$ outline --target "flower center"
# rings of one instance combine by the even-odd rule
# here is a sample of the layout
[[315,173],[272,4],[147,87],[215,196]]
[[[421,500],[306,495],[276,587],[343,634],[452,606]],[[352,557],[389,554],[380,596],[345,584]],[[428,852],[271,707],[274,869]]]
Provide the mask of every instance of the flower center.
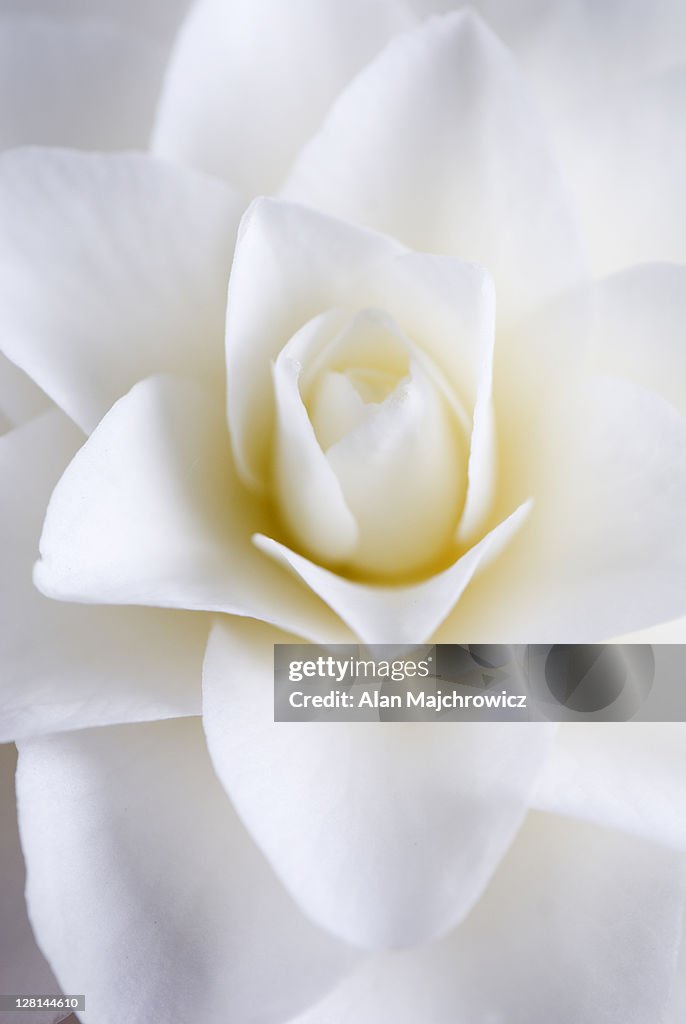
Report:
[[464,414],[435,367],[384,313],[367,309],[351,317],[337,311],[318,317],[295,335],[277,359],[274,372],[277,412],[277,436],[274,486],[276,500],[287,529],[300,550],[339,572],[380,582],[398,582],[436,569],[455,557],[457,526],[465,499],[468,442]]

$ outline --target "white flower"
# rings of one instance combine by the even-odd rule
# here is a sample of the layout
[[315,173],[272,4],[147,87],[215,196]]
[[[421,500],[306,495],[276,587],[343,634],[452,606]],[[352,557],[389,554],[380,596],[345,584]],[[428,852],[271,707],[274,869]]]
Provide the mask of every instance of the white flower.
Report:
[[[271,644],[286,639],[381,642],[598,641],[684,613],[686,475],[682,332],[685,270],[678,264],[643,265],[599,281],[597,275],[640,260],[682,258],[684,202],[673,131],[663,135],[676,158],[649,170],[660,195],[636,202],[647,169],[631,161],[618,181],[627,139],[622,103],[659,141],[679,106],[677,6],[658,4],[647,27],[621,5],[606,8],[611,45],[587,5],[483,5],[512,51],[473,13],[455,12],[423,24],[402,3],[212,3],[194,7],[171,60],[154,135],[156,153],[212,171],[214,178],[144,156],[90,156],[43,150],[10,153],[0,161],[0,345],[54,404],[1,439],[8,593],[3,638],[3,738],[21,740],[18,791],[31,920],[62,989],[87,992],[87,1020],[289,1021],[305,1024],[390,1021],[655,1022],[667,1005],[683,914],[684,778],[682,727],[563,728],[490,725],[277,725],[272,721]],[[640,37],[654,91],[625,100],[636,63],[607,65]],[[583,53],[585,76],[564,62],[571,30]],[[245,201],[237,193],[279,192],[250,206],[233,245]]]

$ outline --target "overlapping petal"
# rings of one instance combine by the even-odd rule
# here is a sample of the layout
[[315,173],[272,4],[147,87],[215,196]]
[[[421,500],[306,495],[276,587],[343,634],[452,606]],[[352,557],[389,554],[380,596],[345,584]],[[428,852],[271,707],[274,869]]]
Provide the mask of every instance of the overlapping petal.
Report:
[[113,407],[71,463],[55,489],[46,516],[35,575],[36,584],[47,595],[61,600],[221,611],[267,619],[312,639],[347,639],[349,635],[326,606],[255,549],[250,537],[255,529],[269,528],[270,518],[260,502],[247,494],[234,473],[221,401],[198,384],[180,378],[158,377],[143,381]]
[[391,36],[414,21],[402,0],[346,0],[290,0],[286,6],[278,0],[199,0],[177,39],[166,80],[153,139],[153,150],[162,156],[183,161],[224,178],[248,197],[277,189],[301,145],[315,132],[334,97]]
[[144,376],[161,371],[184,372],[218,385],[222,376],[222,337],[227,284],[240,208],[235,197],[222,185],[196,174],[139,156],[125,155],[105,157],[60,151],[22,150],[0,157],[0,307],[4,316],[0,348],[84,429],[90,430],[118,397]]
[[686,149],[680,129],[686,107],[686,54],[684,63],[657,76],[640,81],[631,87],[606,90],[594,95],[565,119],[560,120],[556,134],[558,151],[575,194],[594,270],[598,274],[605,274],[629,267],[638,262],[666,260],[680,262],[686,261],[686,199],[682,185],[686,172]]
[[351,965],[352,951],[314,927],[295,906],[249,838],[212,772],[198,721],[186,720],[81,732],[28,741],[21,745],[17,785],[22,843],[28,867],[28,905],[36,936],[66,991],[87,992],[87,1011],[80,1016],[84,1023],[118,1024],[123,1017],[132,1022],[193,1019],[209,1024],[260,1022],[278,1024],[316,999]]
[[686,348],[684,344],[684,324],[686,320],[686,266],[662,263],[637,266],[599,282],[595,289],[595,312],[593,338],[594,363],[602,372],[625,377],[655,391],[672,404],[682,415],[686,415]]
[[686,500],[686,420],[661,397],[628,380],[597,377],[570,393],[560,431],[551,431],[548,460],[542,467],[532,516],[517,542],[469,588],[453,616],[448,618],[435,638],[440,642],[487,642],[496,634],[502,642],[546,642],[562,638],[567,642],[601,642],[630,631],[675,618],[684,612],[686,597],[683,582],[686,569],[686,551],[682,519]]
[[443,253],[486,265],[496,280],[500,318],[507,320],[584,277],[584,265],[573,207],[548,145],[545,129],[517,66],[504,47],[474,14],[461,12],[436,19],[394,41],[344,91],[313,140],[301,152],[281,194],[397,237],[418,250]]
[[226,337],[228,420],[237,466],[242,476],[256,487],[264,487],[269,476],[274,420],[274,403],[271,364],[295,333],[315,317],[333,309],[353,314],[365,309],[377,309],[391,316],[399,326],[435,363],[470,414],[480,396],[489,406],[495,307],[492,279],[483,268],[453,260],[411,252],[393,239],[355,227],[291,203],[262,199],[254,202],[242,221],[229,288]]
[[370,960],[319,1005],[295,1019],[292,1024],[375,1024],[382,1019],[404,1024],[429,1021],[433,1024],[468,1024],[503,1021],[513,1024],[554,1021],[558,1024],[616,1024],[652,1024],[662,1020],[670,988],[683,911],[684,860],[656,845],[604,829],[532,813],[476,908],[461,927],[437,945]]
[[[631,722],[627,723],[572,723],[560,727],[551,756],[542,773],[534,798],[534,806],[620,829],[686,852],[686,723],[653,723]],[[676,663],[670,644],[655,649],[657,678],[679,679],[678,653]]]
[[183,612],[84,606],[46,600],[31,583],[45,509],[52,489],[65,465],[83,442],[83,435],[55,409],[0,438],[0,514],[3,543],[0,652],[0,741],[58,730],[192,714],[199,712],[201,668],[208,628],[205,616]]
[[551,124],[582,99],[591,99],[672,67],[686,59],[686,15],[680,0],[656,0],[648,5],[641,0],[605,0],[601,5],[593,0],[520,0],[515,5],[507,0],[474,0],[468,5],[460,0],[410,0],[411,7],[420,18],[466,6],[474,8],[513,51],[536,90],[538,100],[550,116]]
[[531,510],[531,503],[525,503],[520,506],[445,570],[418,583],[392,586],[359,583],[324,568],[271,538],[257,534],[254,539],[257,546],[279,563],[287,566],[330,606],[362,641],[369,644],[392,643],[420,643],[429,639],[457,604],[476,575],[504,550],[525,522]]
[[204,722],[214,766],[241,816],[290,893],[315,921],[348,940],[372,947],[402,946],[433,939],[461,921],[477,900],[520,825],[532,783],[547,751],[552,728],[548,725],[466,724],[462,726],[340,723],[275,723],[273,719],[273,643],[294,641],[260,624],[225,620],[216,624],[210,639],[204,674]]

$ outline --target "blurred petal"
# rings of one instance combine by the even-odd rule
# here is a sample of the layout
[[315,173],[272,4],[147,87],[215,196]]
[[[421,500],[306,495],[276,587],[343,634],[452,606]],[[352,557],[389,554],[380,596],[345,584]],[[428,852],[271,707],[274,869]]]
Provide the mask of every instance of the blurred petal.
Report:
[[496,634],[501,642],[548,642],[563,635],[565,642],[598,642],[672,619],[686,611],[686,542],[682,523],[686,504],[686,420],[660,397],[631,382],[596,376],[578,393],[570,393],[565,413],[557,425],[549,424],[548,459],[534,491],[535,509],[517,541],[468,590],[453,616],[449,617],[435,638],[437,642],[487,642]]
[[0,135],[0,149],[39,144],[103,150],[146,147],[164,67],[165,51],[161,44],[98,18],[71,19],[27,14],[6,15],[0,10]]
[[602,372],[625,377],[659,393],[686,416],[686,347],[684,343],[684,325],[686,321],[686,267],[673,264],[654,264],[637,266],[600,282],[596,287],[596,302],[594,332],[594,352],[596,365]]
[[96,730],[29,741],[21,745],[17,784],[22,841],[28,868],[27,897],[34,929],[65,990],[88,993],[85,1021],[113,1024],[123,1021],[196,1020],[208,1024],[280,1023],[321,995],[351,965],[351,952],[308,922],[288,897],[249,838],[213,774],[198,721],[189,720]]
[[[476,0],[471,4],[514,53],[545,116],[566,176],[574,189],[595,270],[603,274],[647,259],[685,260],[686,202],[681,184],[686,173],[686,157],[680,125],[686,111],[686,10],[681,0],[602,0],[517,0]],[[419,16],[464,5],[456,0],[410,0]]]
[[35,570],[35,581],[45,595],[63,600],[224,611],[274,621],[309,638],[349,637],[334,617],[314,596],[254,549],[250,538],[254,530],[271,526],[269,512],[235,479],[221,401],[192,381],[159,376],[142,382],[112,408],[66,470],[51,498],[41,540],[41,559]]
[[[61,991],[48,965],[36,944],[28,918],[24,899],[25,869],[18,835],[14,778],[16,757],[14,745],[0,744],[0,922],[0,991],[4,994],[42,994],[59,996]],[[54,1024],[69,1015],[69,1011],[27,1010],[18,1014],[14,1011],[0,1011],[0,1024],[12,1024],[19,1018],[26,1024]]]
[[279,563],[287,566],[330,606],[362,641],[369,644],[394,643],[422,643],[428,640],[458,602],[477,573],[502,551],[525,522],[531,508],[530,503],[521,505],[448,568],[418,584],[385,586],[357,582],[323,568],[268,536],[256,535],[254,539],[256,546]]
[[55,410],[0,438],[0,489],[4,497],[0,507],[3,576],[1,596],[0,675],[0,740],[59,730],[198,713],[202,661],[207,635],[206,616],[180,612],[67,605],[45,599],[32,584],[32,570],[45,511],[52,487],[70,458],[83,442],[83,435],[60,413]]
[[301,145],[315,132],[334,97],[397,31],[414,22],[401,0],[290,0],[286,6],[281,0],[199,0],[177,39],[166,80],[153,139],[153,149],[158,155],[182,161],[226,179],[248,197],[276,190]]
[[90,431],[113,402],[144,376],[161,371],[182,371],[211,382],[222,380],[222,337],[228,279],[239,209],[236,199],[218,183],[141,156],[96,156],[57,151],[26,150],[5,154],[0,160],[0,303],[3,313],[2,350],[83,428]]
[[476,16],[465,12],[430,21],[425,27],[397,38],[351,83],[331,111],[318,135],[302,151],[281,193],[340,217],[389,233],[416,249],[443,253],[484,264],[495,277],[500,319],[509,319],[582,278],[583,266],[573,209],[548,148],[544,129],[521,76],[508,52]]
[[204,675],[204,722],[215,769],[247,826],[287,888],[311,918],[340,936],[366,946],[398,946],[431,940],[459,922],[476,902],[519,826],[536,773],[549,747],[550,725],[467,724],[451,727],[425,724],[273,723],[273,643],[295,641],[260,624],[225,620],[216,624],[210,637]]
[[[563,724],[557,735],[551,756],[542,773],[533,801],[539,808],[617,828],[686,852],[686,723],[579,723]],[[655,650],[656,669],[658,673],[675,660],[669,645]],[[674,676],[674,664],[663,670]]]
[[45,394],[20,370],[0,353],[0,434],[13,427],[18,426],[46,410],[50,404]]
[[[614,88],[666,69],[686,59],[686,11],[681,0],[653,0],[649,5],[641,0],[543,0],[473,0],[470,4],[515,53],[537,91],[537,98],[554,120],[556,115],[579,99],[597,97],[609,88]],[[421,17],[467,5],[458,0],[410,0],[411,8]]]
[[617,638],[617,643],[664,644],[686,644],[686,616],[678,619],[655,626],[649,629],[629,634],[627,637]]
[[686,145],[681,127],[686,116],[686,63],[659,76],[642,81],[631,88],[596,93],[571,116],[561,121],[557,136],[558,150],[576,197],[596,274],[604,274],[645,261],[686,261],[686,195],[682,184],[686,176]]
[[536,1024],[553,1021],[558,1024],[655,1024],[663,1019],[683,910],[684,860],[650,843],[629,839],[618,833],[532,813],[478,905],[463,925],[439,944],[414,951],[387,955],[366,963],[324,1001],[295,1019],[291,1024],[376,1024],[380,1020],[401,1024],[429,1021],[433,1024]]

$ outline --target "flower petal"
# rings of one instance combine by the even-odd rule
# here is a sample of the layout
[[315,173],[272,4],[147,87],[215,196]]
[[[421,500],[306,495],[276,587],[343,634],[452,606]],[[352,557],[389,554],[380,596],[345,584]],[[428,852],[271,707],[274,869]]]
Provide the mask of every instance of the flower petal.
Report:
[[359,540],[350,563],[353,570],[368,572],[385,581],[427,572],[450,549],[463,506],[466,487],[467,461],[465,455],[465,439],[448,406],[419,362],[412,358],[408,375],[383,402],[370,409],[367,419],[327,449],[326,456],[359,527]]
[[[617,828],[686,852],[686,723],[648,723],[632,722],[627,723],[575,723],[561,726],[550,758],[541,775],[533,801],[538,808]],[[656,671],[674,674],[674,659],[669,644],[655,649]]]
[[555,1020],[556,1024],[652,1024],[663,1019],[683,910],[683,860],[651,843],[628,839],[618,833],[532,813],[481,900],[465,923],[439,944],[415,951],[387,955],[367,962],[326,999],[291,1024],[375,1024],[382,1019],[404,1024],[430,1020],[432,1024],[536,1023]]
[[447,569],[420,583],[400,586],[383,586],[360,583],[335,574],[300,555],[268,536],[256,535],[254,541],[257,547],[278,562],[287,566],[330,606],[362,641],[369,644],[394,643],[422,643],[429,639],[458,602],[475,575],[511,541],[530,513],[531,504],[525,502]]
[[409,251],[393,240],[293,204],[260,198],[252,204],[241,223],[229,288],[226,337],[228,418],[237,466],[244,480],[259,489],[269,477],[274,411],[271,364],[295,333],[316,316],[333,309],[352,314],[372,308],[389,314],[399,326],[435,363],[470,414],[480,390],[490,378],[495,314],[495,295],[491,279],[483,268],[453,260]]
[[[592,98],[668,68],[686,59],[686,13],[680,0],[653,0],[649,6],[641,0],[605,0],[601,5],[592,0],[520,0],[515,4],[502,0],[471,0],[470,4],[515,53],[536,88],[538,99],[554,122],[566,108],[583,98]],[[420,17],[466,6],[461,0],[410,0],[410,6]]]
[[198,721],[180,721],[110,728],[29,741],[21,744],[17,782],[21,834],[28,872],[27,898],[35,932],[65,990],[87,992],[87,1020],[116,1024],[123,1020],[197,1020],[207,1024],[260,1022],[278,1024],[322,994],[351,965],[351,952],[308,922],[290,900],[250,840],[213,774]]
[[[544,114],[566,176],[573,189],[596,273],[607,273],[644,260],[685,260],[686,205],[682,183],[686,170],[682,133],[674,128],[684,120],[686,77],[686,13],[682,0],[656,0],[648,5],[641,0],[565,0],[564,4],[542,0],[520,0],[516,4],[495,0],[476,0],[472,5],[514,53]],[[410,0],[417,15],[464,6],[455,0]]]
[[438,642],[487,642],[496,634],[502,643],[548,642],[563,635],[565,642],[597,643],[677,617],[686,610],[686,550],[682,518],[686,504],[686,420],[661,398],[625,379],[591,378],[580,392],[570,395],[561,431],[550,430],[548,460],[540,472],[533,514],[518,539],[491,568],[478,578],[434,639]]
[[641,81],[631,88],[596,92],[570,116],[561,120],[557,136],[557,147],[576,197],[595,273],[605,274],[645,261],[686,261],[686,197],[682,186],[686,175],[686,147],[678,127],[683,123],[686,107],[686,63],[658,76]]
[[457,924],[475,903],[520,824],[530,788],[549,743],[552,728],[547,725],[461,724],[454,728],[428,724],[278,723],[273,722],[273,643],[295,640],[259,624],[225,619],[215,625],[209,642],[204,675],[204,722],[213,763],[242,818],[289,891],[312,918],[341,937],[366,946],[397,946],[430,940]]
[[254,549],[250,539],[253,530],[271,523],[262,504],[248,495],[234,474],[221,401],[194,382],[168,376],[144,380],[113,407],[72,462],[55,489],[47,512],[34,579],[43,593],[59,599],[112,604],[137,604],[228,612],[272,620],[314,640],[334,635],[345,640],[350,636],[325,606]]
[[0,114],[0,150],[29,144],[55,145],[104,150],[130,147],[145,148],[164,68],[165,50],[160,44],[99,18],[74,19],[26,14],[11,15],[0,12],[0,95],[4,96]]
[[686,616],[647,629],[632,633],[625,637],[617,638],[617,643],[681,644],[686,643]]
[[352,82],[334,106],[318,135],[301,152],[281,194],[344,218],[392,234],[416,249],[444,253],[486,265],[496,280],[500,318],[509,319],[583,277],[583,264],[573,210],[546,143],[545,131],[514,62],[493,34],[471,13],[461,12],[430,21],[424,28],[400,36]]
[[212,382],[222,379],[221,339],[227,283],[239,209],[236,199],[218,183],[141,156],[98,156],[56,151],[27,150],[5,154],[0,161],[0,300],[3,310],[3,329],[0,344],[6,355],[38,383],[83,429],[90,430],[116,399],[143,377],[159,371],[183,371]]
[[333,98],[393,34],[413,22],[403,3],[393,0],[346,0],[291,0],[286,7],[278,0],[199,0],[177,39],[166,80],[152,146],[158,155],[183,161],[226,179],[248,196],[275,191],[299,148],[318,127]]
[[[16,761],[15,746],[0,743],[0,892],[0,916],[3,926],[0,930],[0,992],[21,995],[35,993],[59,996],[61,992],[52,972],[36,944],[28,918],[24,899],[25,869],[18,835],[14,778]],[[69,1011],[27,1010],[19,1015],[27,1024],[54,1024],[69,1015]],[[0,1024],[11,1024],[17,1013],[0,1011]]]
[[686,267],[674,264],[653,264],[637,266],[597,283],[596,290],[594,337],[595,363],[601,372],[625,377],[659,393],[686,416],[686,348],[683,343],[686,314]]
[[341,315],[334,310],[315,318],[300,329],[272,363],[276,416],[276,436],[274,442],[274,485],[278,494],[279,507],[291,533],[305,542],[311,551],[320,553],[324,558],[345,559],[354,549],[358,534],[358,528],[342,493],[341,488],[316,436],[300,391],[301,367],[296,346],[328,337]]
[[3,579],[1,607],[0,661],[3,667],[0,679],[0,741],[57,730],[198,713],[200,677],[207,632],[205,615],[143,609],[99,608],[63,604],[45,599],[32,585],[32,569],[49,494],[64,466],[84,440],[82,434],[55,409],[0,438],[1,520]]

